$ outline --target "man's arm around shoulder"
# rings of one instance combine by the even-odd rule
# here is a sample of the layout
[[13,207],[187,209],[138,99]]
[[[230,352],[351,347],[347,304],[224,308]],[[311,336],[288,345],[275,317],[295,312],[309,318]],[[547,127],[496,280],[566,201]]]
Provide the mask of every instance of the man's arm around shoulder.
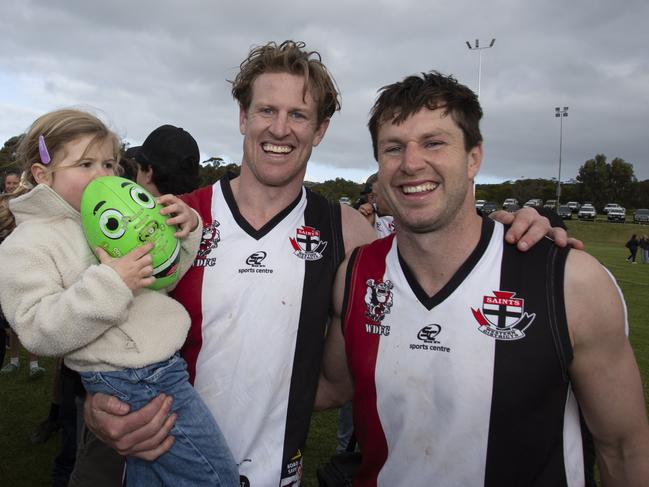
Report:
[[570,367],[570,373],[576,395],[586,422],[593,436],[603,486],[649,486],[649,425],[647,418],[640,374],[631,346],[626,335],[624,303],[613,280],[602,266],[593,258],[584,252],[572,250],[567,260],[564,287],[568,325],[573,345],[573,361]]

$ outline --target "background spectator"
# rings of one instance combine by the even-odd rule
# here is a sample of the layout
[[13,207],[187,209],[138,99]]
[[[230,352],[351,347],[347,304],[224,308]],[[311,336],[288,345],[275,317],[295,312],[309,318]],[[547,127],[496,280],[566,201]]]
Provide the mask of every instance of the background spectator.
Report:
[[630,238],[625,245],[629,249],[630,253],[626,260],[632,263],[636,263],[636,256],[639,244],[639,243],[635,233]]

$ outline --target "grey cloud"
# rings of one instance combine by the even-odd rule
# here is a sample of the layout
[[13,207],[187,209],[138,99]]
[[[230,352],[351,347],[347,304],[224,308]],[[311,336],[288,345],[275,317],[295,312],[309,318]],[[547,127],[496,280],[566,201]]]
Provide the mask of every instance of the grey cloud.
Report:
[[616,4],[602,0],[523,2],[514,0],[437,2],[397,1],[263,2],[167,1],[56,2],[12,0],[0,4],[0,89],[5,80],[11,84],[0,97],[4,120],[0,124],[0,143],[24,129],[35,115],[67,104],[99,107],[122,134],[137,144],[162,122],[182,125],[196,137],[205,156],[222,155],[238,162],[241,149],[237,108],[231,97],[228,83],[251,46],[271,40],[300,39],[320,52],[342,91],[343,111],[335,115],[324,142],[314,152],[312,162],[332,165],[340,177],[349,168],[375,170],[367,128],[367,114],[379,87],[413,73],[434,69],[454,74],[462,82],[477,90],[478,53],[467,51],[465,40],[497,38],[495,48],[483,51],[481,99],[486,113],[483,126],[486,154],[483,176],[498,180],[526,177],[557,177],[559,126],[553,115],[554,106],[570,106],[570,116],[564,120],[563,179],[574,177],[581,163],[599,153],[632,161],[639,179],[649,178],[647,127],[649,123],[649,63],[646,57],[648,5],[639,0]]

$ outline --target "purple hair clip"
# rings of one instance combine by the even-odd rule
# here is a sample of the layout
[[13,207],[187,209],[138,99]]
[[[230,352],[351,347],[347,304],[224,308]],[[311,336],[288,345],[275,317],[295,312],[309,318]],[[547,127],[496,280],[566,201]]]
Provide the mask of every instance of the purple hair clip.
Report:
[[38,139],[39,153],[42,164],[46,165],[50,163],[51,162],[51,158],[48,151],[43,135],[40,135]]

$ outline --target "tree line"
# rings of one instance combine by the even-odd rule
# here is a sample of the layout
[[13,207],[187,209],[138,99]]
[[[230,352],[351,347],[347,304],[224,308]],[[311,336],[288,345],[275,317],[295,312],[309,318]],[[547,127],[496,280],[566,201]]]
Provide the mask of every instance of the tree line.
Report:
[[[643,208],[649,208],[649,180],[638,181],[634,174],[633,165],[620,158],[615,158],[609,163],[604,154],[598,154],[593,158],[586,161],[579,169],[576,179],[577,183],[561,183],[560,202],[576,201],[582,203],[587,201],[592,202],[596,209],[600,210],[608,203],[617,203],[628,209]],[[476,198],[502,203],[506,198],[516,198],[521,205],[531,198],[539,198],[545,200],[557,198],[557,185],[556,180],[537,179],[521,179],[514,181],[507,181],[500,184],[476,185]]]
[[[576,177],[577,183],[562,183],[560,199],[562,203],[573,201],[584,202],[590,200],[598,210],[608,203],[615,202],[629,209],[636,208],[649,208],[649,180],[638,181],[634,173],[633,165],[617,157],[608,162],[605,154],[598,154],[593,158],[588,160],[580,167]],[[515,198],[522,204],[531,198],[556,199],[557,189],[556,180],[538,179],[521,179],[497,184],[476,185],[476,198],[501,203],[507,198]],[[340,177],[320,183],[305,182],[306,186],[332,200],[337,201],[345,195],[353,202],[358,200],[364,185]],[[211,185],[228,172],[239,174],[240,166],[234,163],[226,163],[221,157],[211,157],[200,164],[200,186]],[[14,136],[5,142],[0,151],[0,171],[16,167],[15,152],[21,136]],[[124,144],[123,151],[128,147]]]

